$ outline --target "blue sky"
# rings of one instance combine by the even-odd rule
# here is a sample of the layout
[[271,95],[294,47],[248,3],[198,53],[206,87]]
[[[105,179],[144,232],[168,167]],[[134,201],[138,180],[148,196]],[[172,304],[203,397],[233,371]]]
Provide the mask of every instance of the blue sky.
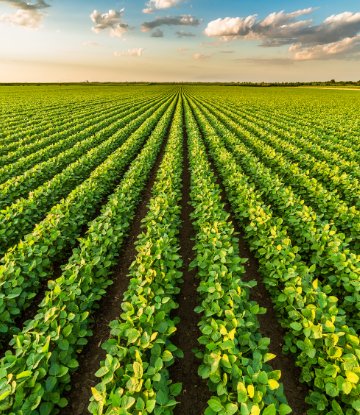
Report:
[[352,0],[338,2],[316,1],[277,2],[259,1],[250,2],[227,0],[220,1],[192,0],[109,1],[29,0],[0,0],[0,82],[77,81],[194,81],[301,81],[336,79],[355,80],[360,79],[360,2]]

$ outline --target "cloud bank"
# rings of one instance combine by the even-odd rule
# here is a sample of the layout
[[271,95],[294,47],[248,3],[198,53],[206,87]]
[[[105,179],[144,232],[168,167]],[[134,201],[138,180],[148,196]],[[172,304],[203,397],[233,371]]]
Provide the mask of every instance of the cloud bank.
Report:
[[34,3],[28,3],[22,0],[0,0],[6,3],[13,7],[19,9],[15,12],[11,13],[7,13],[0,16],[0,21],[6,22],[16,26],[23,26],[29,28],[36,29],[41,27],[41,23],[44,16],[41,11],[51,6],[43,0],[38,0]]
[[310,8],[288,13],[281,12],[272,13],[262,20],[257,20],[257,15],[251,15],[245,18],[241,17],[218,19],[209,23],[204,32],[208,37],[219,38],[218,42],[222,43],[231,40],[242,39],[262,42],[258,45],[265,48],[291,45],[288,51],[293,54],[292,59],[297,60],[334,58],[339,59],[359,59],[353,55],[359,51],[360,13],[345,12],[337,15],[332,15],[319,24],[314,26],[312,19],[304,20],[298,20],[299,17],[311,14],[315,9]]
[[202,21],[202,19],[196,19],[196,16],[186,15],[180,15],[178,16],[173,16],[159,17],[155,20],[150,22],[144,22],[141,26],[142,32],[147,32],[157,27],[165,25],[170,26],[192,26],[197,27]]
[[104,30],[109,29],[109,33],[111,37],[120,37],[127,32],[130,28],[128,24],[124,23],[122,17],[125,9],[119,11],[111,10],[107,13],[102,14],[96,10],[90,15],[91,20],[97,24],[90,29],[95,33],[99,33]]

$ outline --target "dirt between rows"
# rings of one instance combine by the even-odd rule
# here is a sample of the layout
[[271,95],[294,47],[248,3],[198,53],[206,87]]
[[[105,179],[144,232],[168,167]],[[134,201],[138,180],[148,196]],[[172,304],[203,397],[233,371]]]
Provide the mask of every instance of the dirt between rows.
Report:
[[184,140],[183,157],[181,215],[182,226],[179,233],[180,245],[180,249],[179,253],[184,261],[181,270],[184,282],[180,285],[181,291],[177,298],[179,307],[174,314],[180,318],[180,322],[177,326],[177,330],[171,342],[181,349],[184,354],[184,358],[176,358],[174,365],[169,368],[170,378],[175,383],[181,382],[183,386],[181,394],[176,398],[179,403],[174,410],[174,415],[202,415],[207,407],[207,401],[211,398],[211,393],[208,388],[206,380],[203,380],[198,374],[198,368],[201,362],[192,351],[192,349],[199,346],[198,339],[202,334],[198,327],[200,316],[194,310],[198,304],[197,301],[198,295],[197,293],[198,281],[195,277],[197,270],[189,271],[189,265],[195,258],[195,254],[193,250],[195,243],[194,239],[196,234],[190,220],[190,213],[194,210],[190,204],[190,181],[191,177],[189,167],[187,134],[184,126],[183,131]]

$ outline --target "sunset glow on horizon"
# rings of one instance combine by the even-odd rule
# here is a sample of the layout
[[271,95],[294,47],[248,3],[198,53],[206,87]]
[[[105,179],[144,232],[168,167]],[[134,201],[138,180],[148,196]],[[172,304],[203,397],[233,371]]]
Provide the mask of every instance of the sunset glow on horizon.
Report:
[[303,1],[289,2],[279,1],[268,3],[263,0],[249,3],[230,0],[218,4],[203,0],[187,1],[181,0],[119,1],[99,1],[76,2],[52,0],[0,0],[0,33],[2,40],[0,56],[0,82],[72,82],[86,81],[195,81],[260,82],[305,81],[334,79],[359,81],[360,75],[360,6],[353,0],[329,3],[322,0],[315,4]]

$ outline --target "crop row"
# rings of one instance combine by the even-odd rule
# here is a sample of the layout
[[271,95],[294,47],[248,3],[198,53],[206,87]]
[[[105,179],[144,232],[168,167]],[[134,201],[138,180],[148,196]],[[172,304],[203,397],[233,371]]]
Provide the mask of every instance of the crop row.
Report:
[[294,353],[296,364],[303,369],[300,381],[307,382],[311,389],[307,402],[314,407],[308,413],[313,415],[328,412],[332,410],[336,413],[345,409],[347,414],[355,414],[360,406],[358,387],[360,370],[359,359],[359,338],[355,331],[344,325],[344,312],[337,306],[338,298],[328,295],[328,287],[322,285],[314,275],[314,266],[309,267],[302,259],[297,246],[293,246],[292,241],[287,232],[287,228],[282,226],[283,219],[273,216],[272,210],[261,201],[262,193],[256,190],[254,183],[250,182],[231,153],[227,151],[216,132],[200,114],[194,111],[226,189],[227,194],[240,225],[244,230],[246,238],[260,263],[260,269],[276,307],[281,316],[280,320],[283,327],[287,329],[284,351]]
[[143,220],[144,231],[139,236],[136,246],[138,253],[129,270],[130,283],[122,304],[123,313],[120,318],[111,322],[111,338],[101,346],[107,351],[107,357],[96,374],[102,381],[92,389],[93,395],[89,408],[90,412],[99,415],[113,413],[144,415],[150,413],[170,415],[176,403],[175,397],[181,392],[181,384],[171,384],[167,368],[173,363],[175,357],[183,357],[182,353],[169,339],[174,333],[179,319],[171,316],[171,312],[178,307],[174,296],[180,292],[178,285],[183,274],[178,270],[182,264],[182,260],[178,254],[179,242],[177,235],[179,231],[181,209],[178,204],[181,198],[182,146],[182,103],[179,99],[171,126],[170,133],[163,160],[157,174],[146,216]]
[[355,205],[359,210],[360,206],[359,198],[360,192],[360,181],[343,171],[341,172],[337,166],[331,165],[324,161],[319,160],[297,147],[289,141],[273,135],[268,134],[264,131],[259,130],[258,126],[247,124],[244,129],[239,126],[239,116],[222,107],[221,112],[228,115],[238,125],[237,130],[242,131],[245,135],[254,134],[259,139],[269,145],[276,150],[282,153],[283,157],[298,164],[302,169],[304,173],[321,182],[325,188],[337,193],[342,197],[349,207]]
[[[75,99],[71,99],[63,95],[55,98],[52,93],[51,98],[55,103],[51,106],[40,104],[36,105],[36,111],[34,111],[34,103],[31,99],[31,94],[28,94],[30,103],[27,110],[23,110],[16,109],[13,115],[7,107],[7,119],[3,120],[0,116],[0,129],[5,132],[0,134],[0,144],[4,144],[11,141],[14,136],[18,139],[24,138],[32,134],[49,128],[49,120],[52,120],[54,124],[58,127],[62,124],[63,117],[69,116],[74,117],[85,108],[93,112],[97,107],[107,105],[117,105],[122,102],[126,101],[128,102],[135,101],[133,92],[127,88],[114,93],[99,94],[94,94],[82,96],[78,91]],[[148,99],[167,92],[167,91],[157,89],[144,93],[144,90],[138,91],[137,97],[143,97],[147,96]],[[46,98],[43,94],[43,99]]]
[[[339,181],[344,181],[344,189],[338,189],[343,191],[347,197],[348,203],[360,205],[358,196],[351,196],[351,190],[360,190],[359,180],[360,176],[360,168],[356,158],[358,158],[356,149],[348,154],[349,161],[344,159],[333,151],[328,150],[329,146],[329,140],[322,142],[326,149],[322,149],[317,143],[312,144],[309,136],[302,133],[305,137],[299,137],[299,128],[296,133],[285,133],[277,127],[271,127],[268,122],[260,122],[258,118],[253,116],[251,121],[247,121],[244,117],[244,111],[237,111],[225,109],[228,114],[232,112],[235,122],[255,134],[260,138],[279,143],[278,146],[280,152],[283,145],[287,156],[291,159],[295,159],[316,178],[322,180],[325,186],[330,186],[329,180],[331,180],[331,189],[336,189]],[[222,113],[225,107],[216,103],[211,105],[214,108],[218,108]],[[313,163],[316,163],[314,167]]]
[[[300,130],[317,128],[318,131],[325,132],[329,135],[335,135],[342,138],[354,136],[359,136],[360,126],[356,111],[358,98],[352,92],[336,91],[293,90],[285,89],[272,90],[264,91],[264,93],[257,93],[252,89],[247,94],[244,90],[240,95],[231,93],[236,91],[227,88],[226,94],[221,93],[220,95],[216,93],[221,91],[212,90],[210,94],[206,94],[217,102],[216,95],[225,103],[231,107],[235,104],[244,109],[251,109],[255,113],[259,112],[271,117],[275,116],[279,119],[284,119],[285,123],[301,121]],[[205,90],[196,89],[196,94],[205,96]]]
[[[360,147],[360,137],[356,135],[347,133],[343,136],[342,134],[334,133],[334,126],[328,131],[322,127],[318,129],[306,128],[306,123],[302,122],[301,119],[295,119],[284,116],[283,112],[272,113],[266,108],[256,108],[255,112],[253,108],[249,109],[241,105],[241,108],[236,102],[232,101],[231,109],[239,115],[250,121],[260,123],[265,125],[273,131],[282,134],[287,131],[290,135],[302,136],[325,147],[325,149],[330,149],[338,152],[346,157],[354,157],[358,158],[356,152]],[[222,104],[228,107],[228,101],[222,101]]]
[[23,236],[32,231],[35,225],[41,221],[50,209],[64,197],[67,197],[70,192],[88,178],[94,169],[102,163],[139,127],[162,104],[160,103],[153,106],[146,111],[141,109],[118,122],[110,130],[108,127],[108,134],[115,133],[104,142],[87,153],[69,166],[50,181],[39,187],[35,191],[31,193],[27,199],[21,199],[9,206],[0,215],[0,255],[3,255],[10,247],[15,245]]
[[[262,192],[264,199],[272,204],[272,208],[283,220],[289,228],[289,235],[299,244],[298,251],[312,266],[314,275],[327,284],[327,292],[339,297],[341,310],[346,311],[346,323],[358,330],[358,315],[359,311],[356,305],[358,300],[358,288],[360,284],[359,270],[357,265],[360,260],[359,256],[348,250],[348,243],[343,234],[338,234],[335,227],[323,222],[310,208],[303,204],[302,200],[293,193],[291,188],[284,186],[279,178],[269,169],[263,166],[248,150],[242,143],[238,144],[233,140],[226,129],[221,132],[225,144],[233,153],[239,163],[254,182],[256,187]],[[219,122],[214,129],[222,130]]]
[[90,220],[103,200],[113,189],[126,167],[138,152],[150,134],[153,128],[161,118],[173,97],[168,100],[145,121],[141,118],[133,121],[139,129],[131,135],[120,148],[113,153],[108,159],[92,172],[89,178],[70,193],[68,197],[59,204],[53,207],[45,219],[37,225],[32,233],[26,235],[24,240],[7,252],[0,268],[0,277],[2,292],[0,296],[2,303],[0,310],[0,332],[4,334],[16,332],[15,321],[22,311],[30,305],[44,278],[50,278],[53,272],[53,260],[61,258],[62,252],[75,244],[82,231],[82,227]]
[[[125,104],[125,108],[122,106],[112,109],[110,112],[106,110],[92,116],[88,114],[87,120],[80,123],[76,123],[73,127],[61,132],[57,132],[51,135],[27,145],[21,146],[16,150],[7,154],[4,156],[0,157],[0,168],[8,165],[12,165],[17,162],[21,163],[26,156],[40,154],[48,152],[48,148],[53,152],[55,147],[56,149],[62,146],[66,149],[69,142],[75,144],[74,138],[82,138],[81,132],[82,133],[90,128],[94,128],[96,124],[102,121],[110,122],[112,116],[113,116],[112,121],[116,120],[116,115],[122,110],[129,111],[129,106]],[[138,107],[138,109],[142,103],[144,105],[143,101]],[[68,137],[70,133],[71,138]]]
[[[314,269],[314,275],[326,284],[328,294],[336,295],[339,299],[339,304],[342,310],[346,312],[346,324],[358,330],[359,309],[357,305],[360,298],[358,293],[360,285],[360,271],[358,267],[360,256],[348,249],[352,238],[345,238],[344,234],[338,232],[332,222],[326,222],[309,207],[305,205],[302,199],[293,192],[291,188],[284,185],[274,171],[263,166],[249,151],[247,147],[240,143],[224,128],[212,118],[212,123],[224,138],[224,142],[237,158],[238,162],[252,179],[257,187],[263,194],[263,198],[272,205],[272,209],[281,217],[289,228],[288,233],[299,246],[298,251]],[[341,222],[348,228],[352,226],[352,234],[358,238],[359,216],[356,210],[352,209],[352,215],[347,217],[346,210],[341,211],[341,206],[336,212],[342,217]]]
[[196,242],[195,246],[196,258],[190,266],[197,267],[200,284],[198,289],[201,302],[195,311],[201,314],[200,330],[204,334],[198,340],[205,348],[197,354],[204,361],[199,368],[199,375],[208,381],[208,386],[215,396],[208,401],[209,406],[205,412],[206,415],[229,415],[237,413],[257,415],[261,413],[268,415],[278,413],[285,415],[291,411],[283,393],[283,386],[277,382],[281,375],[280,371],[274,371],[266,362],[276,357],[267,350],[271,339],[261,337],[257,315],[265,313],[266,309],[260,308],[256,302],[249,300],[249,290],[257,283],[253,281],[246,283],[240,278],[245,272],[243,264],[248,260],[239,257],[238,239],[234,236],[234,228],[228,220],[229,214],[224,210],[219,189],[206,156],[206,151],[197,126],[187,102],[185,108],[186,125],[189,139],[189,158],[191,174],[191,203],[194,209],[191,216],[196,232]]
[[[97,306],[97,302],[106,292],[106,288],[113,283],[110,279],[113,265],[117,264],[119,251],[128,231],[151,169],[159,152],[176,104],[174,98],[159,121],[158,112],[149,119],[142,129],[142,135],[147,135],[148,130],[153,130],[149,139],[140,154],[134,161],[99,216],[91,224],[84,238],[81,239],[79,248],[75,249],[60,278],[55,281],[48,281],[49,290],[40,306],[40,310],[33,320],[27,322],[22,332],[15,336],[11,342],[16,353],[7,352],[0,365],[0,409],[14,415],[20,409],[25,415],[31,411],[33,415],[39,414],[43,415],[56,414],[59,408],[67,404],[66,399],[61,397],[64,390],[69,390],[70,372],[78,368],[77,354],[87,342],[85,337],[92,334],[88,327],[92,321],[89,315]],[[135,138],[140,139],[139,133]]]
[[82,122],[86,123],[88,119],[92,118],[96,115],[114,110],[122,107],[125,103],[113,105],[115,103],[100,106],[98,102],[94,110],[91,105],[88,106],[84,104],[84,108],[81,110],[77,108],[76,117],[70,117],[69,110],[62,116],[52,117],[49,119],[43,121],[44,129],[37,125],[34,129],[29,130],[25,129],[21,123],[19,127],[20,134],[11,133],[11,135],[5,139],[1,139],[0,151],[0,155],[3,156],[10,152],[16,151],[19,148],[49,137],[54,134],[62,133],[62,136],[66,137],[66,131],[72,128]]
[[15,176],[0,185],[0,209],[4,209],[7,206],[13,204],[19,197],[27,197],[28,193],[52,178],[70,164],[75,162],[89,150],[105,141],[118,129],[138,115],[147,110],[153,106],[160,105],[155,101],[148,104],[149,105],[140,104],[131,108],[124,107],[125,111],[109,117],[107,121],[99,123],[96,131],[89,131],[88,134],[82,136],[80,140],[72,147],[47,161],[38,164],[20,176]]
[[[360,236],[360,212],[354,207],[349,208],[347,204],[339,198],[339,195],[334,191],[329,191],[325,188],[319,182],[312,178],[302,170],[295,164],[288,161],[283,155],[267,144],[267,142],[272,142],[271,138],[265,139],[260,139],[250,133],[239,128],[237,123],[220,113],[216,117],[224,122],[229,130],[233,133],[254,152],[265,165],[271,167],[276,173],[280,173],[283,181],[288,185],[295,189],[296,193],[306,201],[322,219],[326,219],[327,223],[333,224],[342,232],[351,237],[352,241],[349,241],[350,246],[358,251]],[[233,142],[239,143],[233,136],[232,139]],[[280,148],[284,149],[284,145]]]

